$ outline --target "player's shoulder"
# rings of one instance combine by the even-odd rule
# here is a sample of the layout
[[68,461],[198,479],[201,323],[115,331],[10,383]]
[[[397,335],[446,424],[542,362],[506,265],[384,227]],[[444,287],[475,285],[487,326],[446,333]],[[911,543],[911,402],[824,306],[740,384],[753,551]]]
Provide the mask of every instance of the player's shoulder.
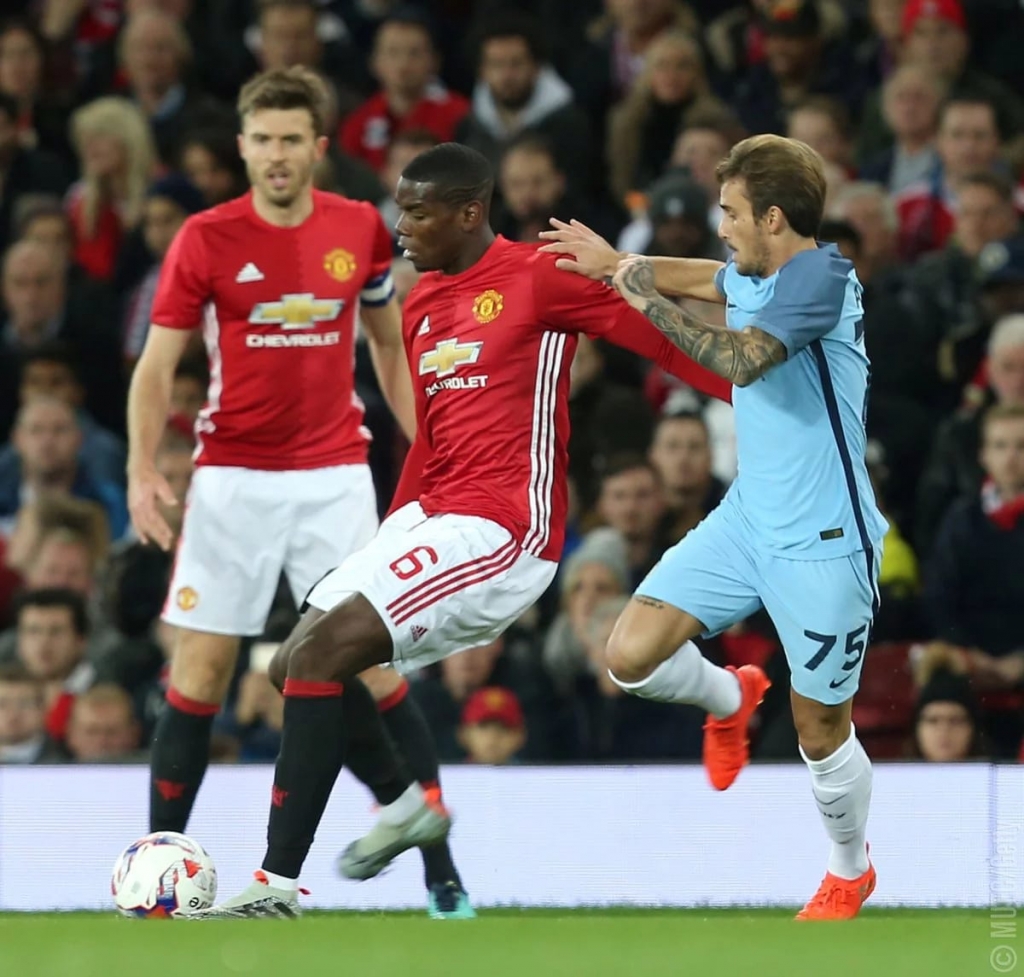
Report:
[[779,269],[777,286],[782,285],[789,291],[796,289],[809,293],[828,293],[840,300],[850,279],[854,267],[851,261],[843,256],[835,244],[828,243],[798,253]]

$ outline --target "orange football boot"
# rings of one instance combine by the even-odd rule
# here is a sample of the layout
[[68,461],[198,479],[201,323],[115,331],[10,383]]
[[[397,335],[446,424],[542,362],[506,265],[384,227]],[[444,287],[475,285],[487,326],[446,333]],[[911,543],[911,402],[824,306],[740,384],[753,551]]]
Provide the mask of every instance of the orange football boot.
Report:
[[837,920],[849,920],[857,916],[864,903],[870,896],[876,887],[877,877],[875,867],[869,862],[869,867],[861,876],[852,880],[842,879],[830,873],[826,874],[817,892],[795,918],[799,921]]
[[733,715],[720,719],[710,716],[704,726],[703,762],[712,786],[717,790],[724,790],[731,786],[749,759],[749,747],[748,728],[750,720],[771,684],[763,670],[755,665],[745,665],[738,668],[727,666],[727,670],[734,673],[739,681],[741,692],[741,705]]

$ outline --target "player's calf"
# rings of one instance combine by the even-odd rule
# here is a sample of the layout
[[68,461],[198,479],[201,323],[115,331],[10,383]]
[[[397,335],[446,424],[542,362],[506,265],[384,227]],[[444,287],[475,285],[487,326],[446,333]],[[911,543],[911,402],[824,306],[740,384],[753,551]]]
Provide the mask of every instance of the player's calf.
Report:
[[234,670],[239,641],[234,637],[180,629],[177,635],[171,667],[167,701],[157,721],[151,753],[150,830],[184,832],[208,764],[212,724],[225,695]]

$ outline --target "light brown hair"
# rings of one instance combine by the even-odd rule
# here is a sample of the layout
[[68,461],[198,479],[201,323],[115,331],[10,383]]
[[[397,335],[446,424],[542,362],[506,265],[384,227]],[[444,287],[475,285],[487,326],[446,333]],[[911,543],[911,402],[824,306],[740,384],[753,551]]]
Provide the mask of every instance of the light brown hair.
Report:
[[781,210],[794,232],[803,237],[815,237],[822,219],[826,192],[826,183],[823,160],[817,152],[802,142],[775,135],[768,134],[750,137],[736,144],[715,169],[720,184],[730,180],[744,180],[746,195],[751,203],[754,220],[760,220],[773,205]]
[[329,94],[321,78],[313,71],[302,66],[295,66],[285,69],[277,69],[261,73],[249,80],[240,91],[237,104],[237,111],[241,119],[254,112],[273,109],[280,110],[305,109],[310,113],[316,136],[323,136],[328,112]]

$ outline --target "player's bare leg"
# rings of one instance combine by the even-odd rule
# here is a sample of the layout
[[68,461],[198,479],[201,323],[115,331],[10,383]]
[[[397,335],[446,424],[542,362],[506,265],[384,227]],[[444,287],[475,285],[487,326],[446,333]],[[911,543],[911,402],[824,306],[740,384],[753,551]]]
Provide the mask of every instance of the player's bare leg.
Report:
[[158,720],[154,734],[151,757],[150,831],[185,832],[194,802],[208,765],[212,724],[230,685],[238,653],[239,638],[179,628],[175,638],[166,704]]
[[799,738],[801,754],[811,773],[813,795],[832,843],[826,875],[816,894],[796,917],[800,920],[828,920],[853,918],[876,887],[876,872],[869,860],[865,834],[871,795],[872,773],[870,761],[856,737],[851,721],[852,699],[838,705],[825,705],[792,691],[791,698],[794,720]]
[[762,670],[755,666],[721,668],[706,660],[692,640],[704,631],[704,625],[697,618],[665,602],[636,594],[621,615],[610,638],[606,654],[611,678],[628,693],[656,701],[696,704],[710,713],[704,728],[704,764],[711,782],[716,789],[723,790],[732,784],[749,758],[748,724],[770,683]]
[[[408,766],[411,773],[424,789],[429,802],[443,806],[439,777],[439,766],[435,744],[430,728],[415,699],[409,695],[409,683],[393,669],[376,667],[363,672],[360,677],[372,693],[391,739]],[[429,895],[428,913],[432,918],[449,919],[475,918],[475,914],[454,863],[448,842],[446,838],[437,844],[421,848],[427,890]],[[354,772],[354,760],[349,759]]]
[[[268,851],[255,883],[238,897],[203,913],[201,917],[297,916],[297,880],[352,739],[353,754],[367,749],[360,737],[391,749],[373,698],[357,676],[366,669],[392,660],[392,636],[368,600],[357,593],[326,613],[308,609],[293,636],[280,649],[272,666],[272,675],[280,681],[282,663],[286,660],[283,688],[285,699],[284,728],[276,767],[268,829]],[[447,816],[428,805],[419,785],[397,776],[392,778],[391,795],[382,796],[381,820],[370,843],[354,854],[353,861],[361,865],[367,878],[377,873],[392,859],[406,849],[443,840],[451,826]]]

